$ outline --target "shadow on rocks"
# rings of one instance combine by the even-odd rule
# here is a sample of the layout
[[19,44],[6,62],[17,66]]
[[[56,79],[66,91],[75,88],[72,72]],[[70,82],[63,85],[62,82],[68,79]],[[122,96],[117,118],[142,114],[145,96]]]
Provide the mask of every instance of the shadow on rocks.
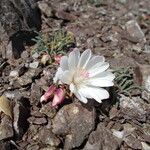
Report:
[[15,137],[16,139],[20,139],[27,130],[29,126],[29,122],[26,120],[29,118],[30,114],[30,103],[28,99],[23,97],[19,98],[21,99],[16,100],[16,102],[15,106],[13,110],[14,114],[14,120],[13,124],[15,133]]
[[12,46],[14,58],[19,58],[23,50],[25,50],[25,45],[33,45],[32,38],[34,38],[36,35],[37,34],[33,31],[40,31],[41,29],[42,22],[40,9],[38,7],[36,0],[20,0],[22,1],[14,0],[0,0],[0,33],[1,33],[6,36],[4,36],[0,37],[0,41],[12,41]]

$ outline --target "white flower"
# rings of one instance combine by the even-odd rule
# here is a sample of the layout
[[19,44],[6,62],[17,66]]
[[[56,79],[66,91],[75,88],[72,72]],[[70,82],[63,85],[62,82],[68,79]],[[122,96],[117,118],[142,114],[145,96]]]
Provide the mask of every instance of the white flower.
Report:
[[145,87],[150,93],[150,75],[149,75],[146,80],[145,83]]
[[83,52],[80,57],[80,52],[76,47],[69,55],[68,57],[66,56],[61,57],[60,66],[58,69],[54,78],[54,83],[58,82],[60,84],[65,84],[69,85],[69,88],[72,93],[81,101],[85,103],[87,103],[87,98],[93,98],[100,103],[102,99],[106,99],[110,97],[108,91],[101,87],[109,87],[114,85],[113,80],[116,77],[109,70],[108,72],[109,64],[110,63],[105,62],[105,58],[102,56],[92,56],[91,52],[92,51],[88,49]]

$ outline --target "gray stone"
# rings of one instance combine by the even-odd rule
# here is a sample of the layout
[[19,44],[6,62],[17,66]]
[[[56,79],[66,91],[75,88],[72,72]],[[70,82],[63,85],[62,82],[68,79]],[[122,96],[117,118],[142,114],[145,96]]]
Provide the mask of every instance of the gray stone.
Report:
[[118,139],[114,136],[113,135],[104,125],[100,125],[102,124],[100,123],[97,128],[95,132],[94,130],[90,135],[88,141],[85,146],[84,149],[85,150],[115,150],[119,149],[121,142],[122,141]]
[[52,8],[49,3],[41,1],[38,2],[38,7],[39,7],[42,13],[43,13],[48,17],[49,17],[53,16],[53,12]]
[[43,71],[39,69],[29,69],[25,74],[17,79],[17,82],[22,86],[26,86],[32,83],[32,79],[38,77],[36,76],[40,76],[38,75]]
[[150,124],[143,124],[143,129],[144,133],[150,137]]
[[145,45],[144,47],[144,51],[142,52],[149,53],[150,53],[150,45]]
[[39,57],[39,53],[35,52],[32,56],[33,59],[37,59]]
[[39,64],[39,63],[40,62],[36,61],[31,63],[30,62],[29,67],[34,69],[38,68]]
[[40,110],[40,112],[44,114],[50,118],[54,118],[54,117],[56,114],[57,113],[55,108],[50,108],[50,105],[46,104],[45,106],[44,104]]
[[31,78],[28,76],[25,75],[19,78],[18,79],[18,83],[22,86],[26,86],[32,83],[32,78]]
[[25,75],[31,78],[37,78],[40,74],[42,71],[43,70],[36,68],[38,69],[29,69],[28,72],[25,73]]
[[31,104],[37,104],[39,101],[42,94],[42,90],[40,86],[37,84],[33,83],[31,86],[31,91],[30,100]]
[[142,150],[150,150],[150,145],[144,142],[141,142],[142,146]]
[[33,142],[27,146],[26,149],[27,150],[39,150],[40,148],[40,147],[37,142]]
[[142,96],[141,94],[142,98],[143,99],[149,103],[150,105],[150,92],[148,92],[145,90],[143,91],[142,92]]
[[120,101],[121,113],[123,114],[124,118],[129,119],[130,121],[130,119],[139,121],[141,122],[145,122],[146,120],[147,114],[148,116],[148,112],[150,109],[150,105],[146,103],[139,97],[134,97],[130,98],[125,96],[121,94]]
[[129,135],[125,137],[124,136],[124,140],[128,146],[134,149],[142,149],[142,146],[140,140],[135,137],[135,136],[131,134]]
[[27,51],[23,51],[21,55],[21,58],[25,60],[26,59],[29,57],[29,52]]
[[137,44],[138,45],[132,45],[132,50],[138,52],[136,53],[140,53],[144,50],[142,50],[142,46]]
[[18,71],[16,70],[14,70],[10,72],[9,76],[12,77],[18,77],[19,75]]
[[53,130],[51,131],[57,135],[66,135],[64,147],[65,150],[73,148],[80,146],[87,137],[90,132],[94,129],[95,123],[95,113],[94,108],[88,108],[82,107],[84,106],[79,103],[75,103],[77,104],[70,104],[65,106],[61,109],[59,111],[56,115],[53,122]]
[[38,132],[37,136],[36,134],[36,138],[39,142],[39,140],[44,144],[52,146],[58,146],[60,144],[60,140],[52,133],[50,129],[43,128],[39,131]]
[[12,138],[14,135],[12,123],[12,121],[9,116],[4,115],[3,117],[1,116],[2,117],[0,123],[1,121],[0,126],[0,141],[8,138]]
[[5,91],[4,94],[8,99],[12,99],[12,100],[21,96],[20,92],[17,90],[13,90],[15,91]]
[[32,117],[28,118],[28,120],[30,124],[39,125],[43,125],[47,124],[47,120],[46,117],[38,117],[30,116]]
[[3,54],[3,58],[12,59],[13,57],[12,44],[11,40],[6,46],[5,54]]
[[62,10],[58,10],[57,12],[56,10],[55,16],[60,19],[69,21],[73,21],[77,19],[78,18],[74,15],[68,12],[66,12]]
[[138,42],[143,42],[141,41],[146,42],[145,36],[143,32],[138,24],[135,20],[131,20],[129,21],[125,24],[125,26],[128,33],[129,33],[131,37],[135,38]]

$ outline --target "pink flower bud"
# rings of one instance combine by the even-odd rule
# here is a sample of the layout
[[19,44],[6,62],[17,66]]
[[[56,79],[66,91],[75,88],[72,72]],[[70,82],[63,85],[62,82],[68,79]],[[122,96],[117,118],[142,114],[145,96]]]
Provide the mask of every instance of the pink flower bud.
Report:
[[56,89],[56,86],[55,85],[51,85],[45,93],[46,94],[42,95],[41,99],[40,97],[40,102],[44,102],[43,101],[47,102],[47,101],[54,93]]
[[59,55],[55,55],[54,58],[56,64],[60,64],[60,62],[62,55],[60,53]]
[[56,107],[56,106],[64,101],[65,95],[65,90],[62,88],[60,88],[56,90],[52,103],[52,107]]

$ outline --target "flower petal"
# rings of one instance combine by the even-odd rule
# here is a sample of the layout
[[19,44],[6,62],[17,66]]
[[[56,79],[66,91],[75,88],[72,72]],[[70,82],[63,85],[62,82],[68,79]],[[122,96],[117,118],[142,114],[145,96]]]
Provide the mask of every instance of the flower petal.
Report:
[[105,87],[109,87],[114,85],[114,83],[113,82],[108,80],[104,80],[100,78],[95,78],[97,79],[92,79],[87,81],[86,85],[94,86]]
[[91,57],[91,51],[92,50],[88,49],[84,51],[81,56],[79,60],[78,67],[81,68],[85,68],[87,64]]
[[80,57],[80,53],[78,49],[74,49],[69,55],[68,62],[69,69],[72,70],[76,68]]
[[57,71],[54,78],[53,77],[53,82],[56,83],[61,77],[63,73],[62,68],[60,66],[57,70]]
[[86,103],[88,102],[86,101],[88,101],[86,97],[85,97],[78,92],[73,93],[75,94],[75,95],[81,102]]
[[68,70],[68,57],[66,56],[62,56],[61,60],[60,61],[60,67],[61,67],[63,71]]
[[54,96],[52,103],[52,107],[56,107],[56,106],[64,101],[65,95],[65,90],[61,88],[60,88],[56,90]]
[[62,77],[61,75],[61,80],[60,78],[61,82],[62,82],[66,84],[70,84],[72,82],[73,78],[73,72],[71,71],[66,70],[68,71],[64,71]]
[[72,93],[76,92],[76,88],[74,84],[72,82],[69,87],[69,88]]
[[113,79],[114,81],[115,75],[109,71],[104,71],[106,72],[102,72],[94,76],[93,78],[100,78],[112,81]]
[[89,96],[90,94],[90,97],[94,98],[97,102],[101,103],[102,98],[103,99],[105,99],[109,98],[109,94],[108,91],[102,88],[93,87],[87,86],[82,86],[84,87],[80,88],[79,92],[80,90],[80,94],[81,92],[83,96],[87,96],[87,92]]
[[105,60],[104,56],[93,56],[89,62],[87,64],[86,69],[88,70],[94,66],[96,64],[102,62],[102,63],[106,61]]
[[91,68],[88,72],[89,72],[89,76],[92,77],[93,77],[102,72],[108,69],[109,67],[109,63],[105,62],[103,63],[99,62],[101,63],[98,63]]
[[113,74],[110,72],[109,72],[105,71],[107,72],[103,72],[99,74],[98,74],[92,78],[91,78],[88,80],[87,80],[85,84],[88,85],[94,86],[105,87],[113,86],[114,85],[113,81],[115,77],[114,74]]

